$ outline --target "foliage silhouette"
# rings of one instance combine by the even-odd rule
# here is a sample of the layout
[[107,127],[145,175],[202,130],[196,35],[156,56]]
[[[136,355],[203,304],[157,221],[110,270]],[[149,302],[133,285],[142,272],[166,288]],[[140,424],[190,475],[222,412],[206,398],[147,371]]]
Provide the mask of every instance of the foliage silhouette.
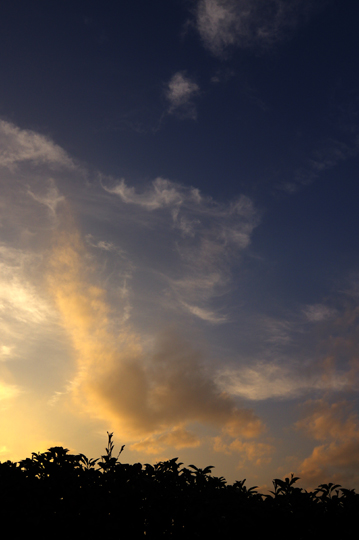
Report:
[[201,539],[215,537],[230,539],[245,535],[258,539],[273,530],[277,538],[312,539],[325,536],[339,540],[346,538],[355,529],[359,507],[359,495],[334,483],[322,484],[311,493],[294,485],[300,478],[294,477],[273,480],[274,489],[268,496],[256,492],[257,486],[246,488],[244,479],[228,486],[223,477],[212,476],[212,466],[201,469],[192,464],[187,468],[176,458],[154,464],[122,464],[119,459],[125,446],[114,458],[113,433],[108,433],[108,442],[105,453],[100,459],[89,459],[84,454],[72,455],[64,447],[53,447],[42,453],[32,453],[32,457],[16,463],[9,461],[0,464],[0,514],[3,526],[11,524],[16,538],[32,532],[39,538],[44,538],[55,532],[68,538],[96,538],[107,534],[113,538],[148,539],[168,538],[175,539]]

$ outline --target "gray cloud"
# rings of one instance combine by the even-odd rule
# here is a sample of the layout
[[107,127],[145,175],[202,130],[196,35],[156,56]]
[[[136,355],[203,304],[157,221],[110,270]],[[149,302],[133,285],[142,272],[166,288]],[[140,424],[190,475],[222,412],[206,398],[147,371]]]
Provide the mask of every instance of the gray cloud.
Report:
[[195,25],[205,46],[215,55],[222,55],[227,48],[232,46],[245,47],[261,47],[271,45],[283,37],[286,31],[297,23],[299,15],[307,12],[311,7],[306,2],[291,0],[198,0],[195,9]]
[[[143,193],[141,194],[136,193],[134,187],[128,187],[124,179],[121,179],[115,186],[111,187],[104,186],[104,189],[110,193],[118,195],[125,203],[137,205],[148,210],[155,210],[160,208],[181,205],[183,201],[183,196],[177,188],[175,183],[173,183],[166,179],[158,178],[152,182],[152,186]],[[190,194],[191,197],[196,198],[198,197],[197,193],[194,189]]]
[[184,302],[182,303],[184,308],[197,317],[204,321],[216,324],[225,322],[229,319],[225,316],[222,316],[211,311],[207,309],[200,308],[197,306],[193,306]]
[[318,143],[317,149],[313,151],[311,159],[307,160],[307,163],[294,171],[292,180],[280,183],[277,188],[290,194],[296,193],[299,189],[312,183],[324,173],[329,170],[338,166],[341,162],[346,161],[358,155],[359,149],[359,138],[357,132],[357,128],[354,128],[354,137],[351,132],[349,136],[345,136],[346,142],[336,139],[328,138]]
[[338,312],[333,308],[331,308],[322,304],[314,304],[306,306],[303,312],[308,321],[313,322],[318,322],[333,318]]
[[351,375],[349,372],[345,373],[335,373],[329,378],[325,377],[325,372],[321,371],[317,368],[316,373],[309,375],[303,370],[294,365],[290,365],[290,358],[287,363],[266,361],[257,363],[251,366],[247,366],[237,369],[225,369],[220,372],[217,379],[222,388],[232,395],[237,395],[243,398],[256,401],[271,399],[294,399],[314,391],[324,392],[329,391],[339,392],[347,389],[350,384]]
[[64,196],[60,194],[55,183],[53,179],[50,178],[48,187],[45,193],[37,194],[33,193],[30,188],[28,191],[29,195],[37,202],[44,205],[50,210],[51,214],[55,215],[57,206],[60,202],[64,202],[65,198]]
[[33,131],[29,130],[23,130],[10,123],[0,119],[0,166],[11,168],[16,164],[22,162],[33,162],[37,164],[45,163],[49,166],[53,166],[73,167],[73,161],[62,148],[55,144],[48,138]]
[[177,72],[172,77],[168,83],[165,93],[166,98],[168,102],[168,114],[175,114],[182,118],[187,118],[196,119],[197,113],[193,100],[199,93],[200,89],[197,83],[196,83],[187,76],[185,72]]

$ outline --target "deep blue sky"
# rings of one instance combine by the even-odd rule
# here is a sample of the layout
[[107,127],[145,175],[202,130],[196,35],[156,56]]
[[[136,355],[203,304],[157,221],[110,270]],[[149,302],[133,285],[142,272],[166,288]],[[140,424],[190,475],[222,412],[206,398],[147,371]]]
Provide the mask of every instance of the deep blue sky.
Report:
[[[298,20],[296,28],[286,29],[282,40],[271,47],[255,45],[225,50],[221,58],[209,54],[203,47],[194,27],[188,24],[190,3],[169,1],[119,3],[111,2],[62,2],[56,5],[46,2],[15,2],[1,6],[1,114],[10,120],[49,133],[65,148],[81,159],[90,159],[108,173],[129,174],[140,178],[165,174],[181,182],[198,185],[212,195],[229,197],[255,189],[259,185],[293,181],[297,170],[308,169],[308,162],[316,151],[327,151],[327,139],[334,138],[350,142],[357,111],[358,70],[357,65],[358,35],[357,31],[358,7],[355,2],[331,2],[307,16],[308,20]],[[201,90],[197,103],[198,122],[177,122],[172,118],[166,118],[158,129],[165,105],[163,88],[174,72],[184,70],[197,82]],[[210,81],[218,72],[222,81],[216,84]]]

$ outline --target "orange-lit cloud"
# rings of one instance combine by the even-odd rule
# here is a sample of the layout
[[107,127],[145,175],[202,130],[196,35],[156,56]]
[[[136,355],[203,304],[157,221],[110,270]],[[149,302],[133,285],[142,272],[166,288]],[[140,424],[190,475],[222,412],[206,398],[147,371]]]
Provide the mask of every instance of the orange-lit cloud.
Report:
[[201,442],[200,438],[194,433],[186,429],[182,426],[178,426],[164,433],[157,436],[156,435],[148,437],[138,442],[131,445],[131,450],[134,450],[148,454],[158,454],[164,451],[166,447],[170,447],[178,449],[185,448],[194,448],[200,446]]
[[114,328],[105,290],[98,286],[91,267],[93,263],[76,228],[70,224],[57,237],[48,266],[48,285],[62,318],[63,324],[72,341],[77,361],[77,372],[72,384],[72,395],[77,406],[94,416],[105,419],[124,436],[138,439],[160,434],[162,438],[157,442],[176,446],[192,446],[197,443],[185,428],[186,423],[197,422],[215,427],[233,437],[256,437],[263,431],[263,424],[251,409],[239,408],[229,395],[220,391],[209,374],[204,369],[200,352],[178,336],[173,330],[163,330],[158,335],[152,348],[145,348],[134,329],[122,323],[119,328]]
[[298,470],[298,474],[304,482],[312,487],[321,483],[332,481],[350,487],[348,484],[356,485],[359,479],[359,419],[357,414],[352,410],[352,406],[346,401],[329,403],[323,399],[306,402],[304,416],[297,422],[296,427],[321,443],[314,447],[311,455],[302,462]]
[[223,437],[215,437],[214,442],[214,450],[228,455],[237,454],[240,456],[240,460],[237,466],[241,467],[248,461],[253,463],[257,466],[270,463],[275,449],[273,445],[267,443],[255,441],[244,441],[237,438],[230,442],[225,441]]

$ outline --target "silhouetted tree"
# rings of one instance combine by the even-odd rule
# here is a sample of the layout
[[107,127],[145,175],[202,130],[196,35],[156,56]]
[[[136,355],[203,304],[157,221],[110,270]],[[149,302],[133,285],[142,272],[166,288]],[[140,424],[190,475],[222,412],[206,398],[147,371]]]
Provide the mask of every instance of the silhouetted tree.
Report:
[[119,461],[124,445],[116,458],[113,454],[114,446],[112,433],[108,433],[108,443],[105,454],[99,459],[89,459],[84,454],[72,455],[64,447],[53,447],[42,453],[32,453],[32,457],[16,463],[9,461],[0,464],[0,514],[4,530],[11,530],[15,538],[36,533],[37,539],[60,534],[70,538],[96,538],[111,534],[111,538],[147,539],[165,538],[193,540],[215,537],[229,539],[243,537],[261,538],[275,533],[276,539],[308,540],[321,537],[347,539],[356,525],[359,508],[359,497],[354,490],[346,489],[337,484],[322,484],[311,493],[294,485],[300,478],[294,477],[273,480],[273,490],[267,495],[258,494],[255,487],[247,488],[244,479],[228,486],[223,477],[212,476],[212,466],[201,469],[192,464],[187,468],[176,458],[154,464],[124,464]]

